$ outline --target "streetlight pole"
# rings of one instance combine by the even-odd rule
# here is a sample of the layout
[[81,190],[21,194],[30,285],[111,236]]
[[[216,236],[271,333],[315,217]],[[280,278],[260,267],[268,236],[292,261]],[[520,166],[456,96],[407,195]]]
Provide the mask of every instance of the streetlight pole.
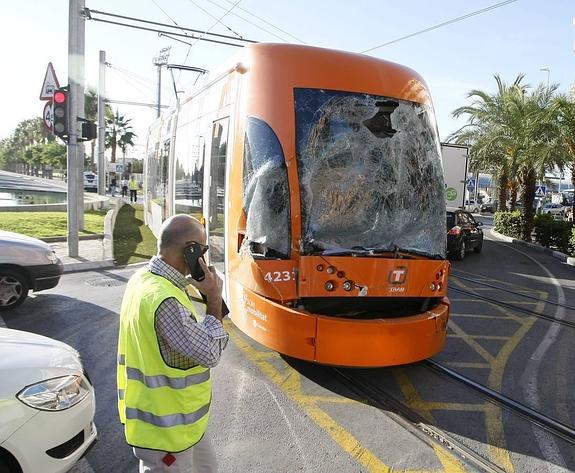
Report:
[[161,112],[161,70],[162,66],[166,66],[168,64],[168,60],[170,52],[170,47],[166,48],[162,48],[160,51],[158,56],[153,58],[153,64],[157,66],[158,70],[158,77],[157,100],[157,117],[159,117]]
[[546,71],[547,73],[547,89],[549,89],[550,81],[550,67],[548,66],[544,66],[540,68],[540,71]]

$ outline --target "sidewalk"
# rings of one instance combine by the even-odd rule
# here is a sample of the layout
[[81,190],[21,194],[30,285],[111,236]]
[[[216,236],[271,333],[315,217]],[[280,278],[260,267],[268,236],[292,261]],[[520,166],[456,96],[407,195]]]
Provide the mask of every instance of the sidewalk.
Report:
[[85,240],[79,240],[79,246],[78,257],[72,257],[68,256],[68,245],[67,241],[49,243],[52,247],[64,265],[64,273],[96,269],[100,269],[114,267],[113,254],[111,248],[111,240],[108,246],[106,236],[104,238]]

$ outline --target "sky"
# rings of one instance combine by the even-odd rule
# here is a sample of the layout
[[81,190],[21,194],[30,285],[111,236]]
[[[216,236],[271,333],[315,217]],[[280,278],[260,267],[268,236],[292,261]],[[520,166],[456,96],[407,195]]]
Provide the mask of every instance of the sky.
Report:
[[[440,136],[443,140],[465,122],[451,117],[452,110],[467,103],[466,94],[474,88],[492,92],[495,88],[494,74],[499,74],[506,82],[512,82],[519,73],[524,73],[528,84],[557,83],[561,92],[568,92],[575,80],[575,2],[571,0],[518,0],[477,16],[371,51],[367,54],[406,65],[417,71],[427,81],[434,103]],[[497,0],[458,1],[454,0],[412,0],[408,2],[394,2],[387,0],[283,0],[86,0],[86,8],[202,30],[233,35],[229,28],[245,38],[266,42],[287,42],[359,52],[501,2]],[[0,139],[8,137],[21,120],[41,116],[44,104],[38,98],[48,62],[52,62],[61,85],[67,84],[68,0],[25,0],[0,2],[0,11],[4,66],[0,75],[4,103],[0,117]],[[99,50],[104,50],[111,66],[106,68],[106,88],[109,99],[150,103],[156,101],[157,71],[152,61],[162,47],[171,47],[169,62],[213,70],[236,52],[237,48],[198,41],[192,47],[152,33],[87,20],[86,27],[85,76],[87,86],[97,87]],[[130,156],[140,157],[144,154],[147,128],[156,115],[154,109],[127,105],[112,105],[130,120],[138,137]],[[162,77],[162,104],[174,104],[174,91],[171,78],[165,70]],[[195,78],[194,73],[175,72],[178,90],[189,90]],[[225,26],[215,21],[231,9],[221,21]]]

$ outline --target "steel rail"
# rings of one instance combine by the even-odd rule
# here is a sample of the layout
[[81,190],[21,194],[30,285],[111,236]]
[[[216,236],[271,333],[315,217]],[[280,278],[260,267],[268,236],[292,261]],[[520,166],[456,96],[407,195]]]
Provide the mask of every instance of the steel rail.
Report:
[[482,300],[514,310],[535,316],[548,321],[566,326],[575,329],[575,322],[573,322],[561,319],[542,313],[526,308],[509,303],[501,301],[466,290],[450,286],[449,290],[461,293]]
[[564,423],[550,416],[544,414],[526,405],[512,399],[455,371],[431,359],[428,359],[420,363],[439,373],[459,382],[482,394],[489,400],[497,404],[502,405],[512,410],[533,423],[570,443],[575,444],[575,428]]
[[504,288],[488,283],[479,280],[458,275],[451,272],[450,276],[463,280],[475,283],[496,289],[500,291],[505,292],[516,295],[533,300],[542,301],[548,304],[564,308],[575,311],[575,307],[561,304],[557,302],[539,298],[528,294],[524,294],[519,292]]
[[346,387],[363,399],[367,400],[373,406],[383,411],[385,415],[419,439],[429,445],[433,442],[454,455],[465,464],[480,471],[491,473],[504,473],[503,469],[483,457],[440,429],[430,424],[420,415],[379,387],[365,380],[358,380],[338,368],[329,368],[342,383]]

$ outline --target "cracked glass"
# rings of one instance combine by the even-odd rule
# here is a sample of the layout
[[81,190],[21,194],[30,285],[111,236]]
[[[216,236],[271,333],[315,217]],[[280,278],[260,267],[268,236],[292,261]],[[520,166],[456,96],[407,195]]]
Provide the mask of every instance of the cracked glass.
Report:
[[440,151],[440,145],[433,110],[430,106],[403,100],[367,94],[314,89],[295,89],[296,137],[297,158],[302,207],[302,236],[300,248],[303,254],[355,251],[380,252],[407,252],[440,258],[445,257],[445,213],[443,172]]

